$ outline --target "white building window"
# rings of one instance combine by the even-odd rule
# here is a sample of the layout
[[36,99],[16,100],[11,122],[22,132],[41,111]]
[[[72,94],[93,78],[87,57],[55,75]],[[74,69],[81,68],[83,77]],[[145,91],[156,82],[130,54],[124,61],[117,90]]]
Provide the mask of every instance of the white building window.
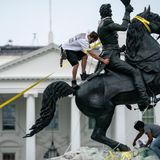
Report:
[[142,117],[143,122],[149,124],[153,124],[154,122],[154,109],[150,109],[146,111]]
[[15,160],[15,153],[3,153],[3,159],[1,160]]
[[2,129],[5,130],[15,130],[16,115],[15,110],[15,105],[9,105],[5,106],[2,110]]

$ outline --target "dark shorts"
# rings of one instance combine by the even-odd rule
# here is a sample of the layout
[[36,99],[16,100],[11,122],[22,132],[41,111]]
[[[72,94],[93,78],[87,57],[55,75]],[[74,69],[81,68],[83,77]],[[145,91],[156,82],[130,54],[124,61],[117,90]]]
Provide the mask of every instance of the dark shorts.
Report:
[[65,50],[66,52],[67,58],[71,65],[73,66],[79,63],[77,62],[80,61],[82,58],[83,57],[87,55],[81,51],[77,51]]

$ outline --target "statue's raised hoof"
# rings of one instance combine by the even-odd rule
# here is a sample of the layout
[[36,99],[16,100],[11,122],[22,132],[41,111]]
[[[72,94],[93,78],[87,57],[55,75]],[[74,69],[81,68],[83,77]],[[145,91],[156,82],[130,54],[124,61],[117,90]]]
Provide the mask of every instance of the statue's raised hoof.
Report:
[[121,151],[131,151],[131,150],[127,145],[121,144],[116,148],[119,149]]

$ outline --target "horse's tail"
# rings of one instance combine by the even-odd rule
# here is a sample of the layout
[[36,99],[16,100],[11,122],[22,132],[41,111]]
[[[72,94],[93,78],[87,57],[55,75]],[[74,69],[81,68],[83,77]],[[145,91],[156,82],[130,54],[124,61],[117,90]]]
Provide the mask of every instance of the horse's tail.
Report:
[[37,119],[35,124],[30,128],[31,132],[30,133],[25,135],[24,138],[33,136],[33,135],[37,133],[47,126],[48,126],[52,119],[54,115],[56,108],[56,103],[59,98],[68,96],[69,95],[73,93],[74,93],[75,90],[69,85],[66,82],[60,81],[56,82],[54,82],[49,85],[45,90],[43,93],[42,107],[40,113],[40,118]]

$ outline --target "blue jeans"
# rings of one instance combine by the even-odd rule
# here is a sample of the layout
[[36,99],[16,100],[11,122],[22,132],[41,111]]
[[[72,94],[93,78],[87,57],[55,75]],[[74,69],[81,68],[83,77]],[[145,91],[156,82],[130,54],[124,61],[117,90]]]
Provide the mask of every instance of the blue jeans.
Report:
[[150,147],[158,156],[160,159],[160,135],[151,143]]

